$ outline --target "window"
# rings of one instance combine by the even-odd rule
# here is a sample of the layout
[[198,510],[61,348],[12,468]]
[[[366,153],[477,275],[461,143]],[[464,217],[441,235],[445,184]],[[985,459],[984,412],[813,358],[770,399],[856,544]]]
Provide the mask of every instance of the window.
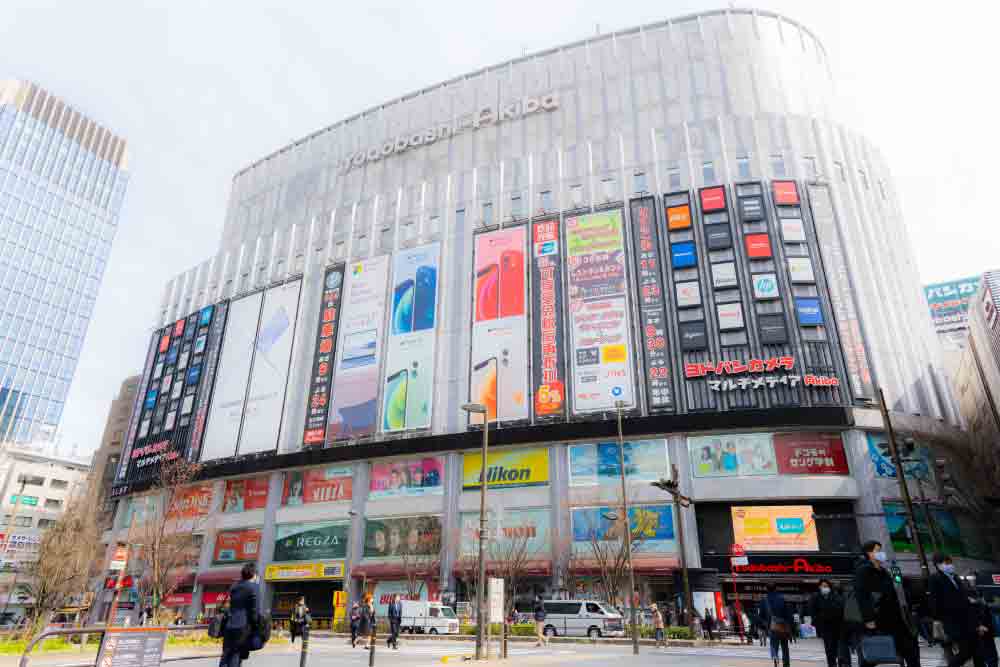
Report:
[[45,482],[45,478],[35,475],[19,475],[18,482],[30,486],[43,486]]
[[837,173],[837,177],[840,182],[846,183],[846,172],[844,166],[842,162],[834,162],[834,166]]
[[702,164],[703,180],[705,185],[715,184],[715,174],[714,163],[711,161],[707,161]]
[[579,614],[581,606],[582,606],[580,602],[560,602],[555,601],[551,602],[545,602],[544,605],[545,611],[550,614],[562,614],[575,615]]
[[737,156],[737,164],[738,178],[743,179],[747,179],[751,178],[750,161],[750,156],[747,154]]
[[869,191],[870,187],[869,182],[865,171],[860,169],[858,171],[859,176],[864,188]]
[[54,489],[64,489],[68,488],[68,480],[56,479],[54,478],[50,480],[50,487]]
[[435,607],[430,607],[429,612],[430,610],[430,616],[433,617],[439,617],[439,608]]
[[54,509],[56,510],[62,508],[62,500],[50,498],[45,500],[44,505],[45,509]]
[[583,195],[582,184],[577,184],[570,186],[570,193],[571,203],[574,208],[582,206],[584,202],[583,199]]
[[586,605],[586,609],[588,613],[595,614],[603,614],[604,612],[602,608],[596,603],[588,602]]
[[811,179],[815,179],[818,177],[817,162],[815,157],[809,156],[805,156],[803,159],[806,176]]
[[774,177],[785,177],[786,175],[784,157],[780,154],[775,154],[770,156],[772,171]]
[[14,519],[14,525],[18,527],[32,527],[32,517],[28,516],[16,516]]
[[[22,505],[31,506],[37,506],[38,502],[38,496],[31,496],[25,495],[20,497],[20,501]],[[13,505],[17,504],[18,500],[18,494],[11,495],[10,503]]]
[[441,230],[440,217],[438,216],[431,216],[428,222],[428,233],[432,235],[438,234]]
[[668,176],[668,182],[670,190],[676,190],[681,187],[680,166],[675,165],[668,168],[667,172]]
[[50,527],[57,522],[53,519],[49,519],[41,518],[38,520],[37,527],[40,529],[46,529]]
[[542,212],[550,211],[554,209],[554,204],[552,192],[551,190],[547,190],[539,192],[539,207]]
[[647,175],[643,172],[638,172],[634,174],[634,189],[636,193],[648,193]]
[[523,217],[522,198],[520,194],[511,195],[510,210],[510,214],[511,218],[515,219]]
[[493,204],[490,202],[484,202],[482,206],[482,225],[487,226],[493,224]]

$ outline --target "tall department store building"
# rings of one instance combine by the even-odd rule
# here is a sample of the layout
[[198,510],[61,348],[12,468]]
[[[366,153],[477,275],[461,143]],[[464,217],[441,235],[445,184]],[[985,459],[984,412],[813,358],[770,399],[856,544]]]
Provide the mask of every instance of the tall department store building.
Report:
[[[674,601],[679,589],[677,521],[683,520],[698,607],[757,598],[769,580],[801,600],[823,575],[847,581],[861,540],[885,541],[908,577],[920,574],[913,543],[902,526],[897,482],[887,461],[876,387],[882,386],[897,430],[917,443],[905,475],[915,497],[928,499],[931,521],[918,522],[923,541],[971,558],[968,567],[989,568],[989,553],[968,513],[943,502],[934,458],[960,437],[955,402],[939,369],[939,357],[894,184],[878,149],[838,121],[827,54],[809,29],[771,12],[732,9],[685,16],[552,48],[416,91],[328,126],[259,160],[235,175],[221,243],[203,263],[169,281],[153,331],[116,487],[119,538],[162,461],[182,457],[204,462],[205,482],[190,492],[196,531],[205,537],[198,562],[171,601],[193,613],[219,603],[243,561],[257,560],[277,616],[302,593],[318,619],[333,615],[333,591],[399,593],[417,554],[427,583],[421,594],[466,600],[477,518],[481,430],[459,406],[473,399],[490,409],[489,502],[493,543],[523,537],[531,554],[520,594],[596,595],[593,543],[620,535],[616,402],[622,402],[631,522],[643,528],[634,563],[645,601]],[[679,518],[651,481],[670,476],[673,464],[694,505]],[[736,543],[750,556],[734,573],[728,556]]]

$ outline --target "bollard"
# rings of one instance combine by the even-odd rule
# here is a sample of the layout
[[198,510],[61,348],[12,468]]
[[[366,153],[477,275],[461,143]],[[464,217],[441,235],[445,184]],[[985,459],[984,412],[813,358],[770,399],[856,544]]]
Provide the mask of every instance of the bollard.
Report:
[[501,626],[502,640],[502,646],[501,655],[502,659],[508,659],[508,643],[509,627],[505,621]]
[[303,628],[300,657],[300,663],[299,667],[306,667],[307,661],[309,641],[309,627],[307,623]]
[[369,658],[369,667],[374,667],[375,661],[375,655],[376,633],[373,627],[370,637]]

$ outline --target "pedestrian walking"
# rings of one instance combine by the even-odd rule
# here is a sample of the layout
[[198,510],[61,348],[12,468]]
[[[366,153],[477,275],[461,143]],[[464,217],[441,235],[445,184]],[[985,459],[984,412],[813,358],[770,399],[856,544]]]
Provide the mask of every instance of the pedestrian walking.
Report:
[[664,626],[664,620],[662,614],[655,603],[651,606],[652,620],[654,629],[655,641],[655,647],[665,647]]
[[300,596],[290,618],[290,625],[291,643],[294,643],[296,636],[304,637],[311,622],[311,618],[310,611],[306,604],[304,596]]
[[996,634],[993,622],[992,612],[984,599],[980,595],[973,607],[973,617],[977,639],[975,643],[974,660],[975,667],[998,667],[998,653],[995,640]]
[[931,633],[942,642],[945,661],[949,667],[959,667],[973,657],[978,638],[977,628],[970,600],[972,593],[957,575],[951,557],[939,552],[932,555],[932,560],[935,570],[929,581],[929,600],[931,616],[936,629]]
[[[893,638],[897,654],[904,662],[906,667],[920,667],[919,648],[916,639],[916,633],[911,629],[908,614],[904,614],[891,576],[885,568],[887,557],[880,542],[872,540],[865,543],[862,548],[863,556],[855,572],[853,588],[862,617],[863,624],[862,633],[887,635]],[[868,667],[867,663],[861,662],[860,667]]]
[[536,646],[548,646],[548,639],[545,634],[545,629],[546,611],[541,596],[537,596],[533,608],[533,616],[535,625],[536,639],[537,641]]
[[776,586],[771,582],[767,586],[767,593],[761,605],[761,611],[762,619],[766,625],[767,631],[770,641],[770,654],[775,667],[778,665],[778,656],[780,647],[782,667],[790,667],[789,642],[793,623],[792,612],[783,595],[777,591]]
[[715,620],[709,609],[706,609],[702,624],[707,639],[714,641],[715,638],[713,633],[715,626]]
[[147,606],[142,609],[139,615],[138,620],[138,626],[145,626],[150,620],[152,615],[152,611],[151,607]]
[[370,648],[376,625],[376,617],[373,602],[373,597],[371,593],[367,593],[364,597],[359,611],[360,615],[358,627],[358,631],[363,641],[363,648]]
[[258,601],[259,595],[257,584],[253,581],[256,576],[256,564],[251,562],[244,565],[241,570],[241,580],[229,589],[229,614],[223,637],[222,655],[220,661],[220,667],[240,667],[243,661],[249,657],[249,640],[256,631],[259,623]]
[[398,640],[402,619],[402,609],[400,600],[400,596],[397,594],[393,596],[388,608],[387,614],[390,627],[390,633],[387,642],[387,648],[390,647],[398,651]]
[[352,605],[349,620],[351,636],[351,644],[352,648],[356,646],[360,623],[360,605],[355,601]]
[[823,641],[828,667],[850,667],[850,655],[847,645],[843,620],[844,612],[844,599],[838,592],[834,590],[831,581],[822,578],[819,583],[819,590],[810,600],[810,614],[819,638]]

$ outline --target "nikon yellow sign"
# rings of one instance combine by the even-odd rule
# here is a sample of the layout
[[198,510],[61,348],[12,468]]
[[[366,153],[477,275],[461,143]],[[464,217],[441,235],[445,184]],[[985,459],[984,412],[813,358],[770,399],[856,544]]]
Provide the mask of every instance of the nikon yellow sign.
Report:
[[[488,451],[486,478],[489,488],[517,487],[547,485],[549,481],[549,451],[547,447]],[[477,451],[464,453],[463,470],[463,489],[475,489],[480,487],[482,479],[481,462],[481,453]]]

